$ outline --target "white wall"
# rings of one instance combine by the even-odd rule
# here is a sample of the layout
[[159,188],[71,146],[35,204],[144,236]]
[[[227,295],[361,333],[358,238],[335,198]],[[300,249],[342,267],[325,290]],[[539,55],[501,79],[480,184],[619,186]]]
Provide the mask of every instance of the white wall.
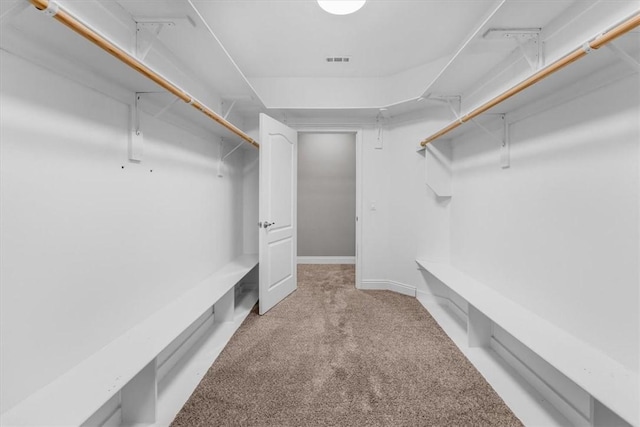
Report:
[[355,133],[300,133],[298,139],[298,183],[297,187],[298,231],[298,256],[355,256],[356,176],[356,148]]
[[451,209],[451,238],[452,264],[550,321],[598,348],[628,366],[637,369],[638,357],[638,282],[638,145],[640,138],[638,119],[640,100],[637,75],[511,125],[511,168],[502,170],[499,166],[495,141],[475,132],[454,142],[454,176]]
[[362,186],[362,244],[359,250],[362,261],[362,280],[378,280],[387,278],[389,264],[388,251],[388,236],[390,212],[389,205],[390,177],[392,173],[387,164],[387,158],[388,142],[383,142],[381,148],[377,148],[378,129],[368,127],[363,129],[362,140],[363,147],[361,168]]
[[[376,151],[365,138],[364,168],[365,194],[379,184],[384,201],[380,202],[389,225],[385,228],[372,226],[376,217],[364,204],[365,241],[387,249],[364,249],[365,279],[402,283],[428,294],[450,296],[442,285],[416,269],[415,258],[448,262],[637,371],[640,352],[638,348],[640,298],[637,285],[640,281],[639,183],[640,97],[637,74],[605,48],[593,55],[610,59],[611,67],[587,76],[579,63],[562,72],[575,76],[573,86],[515,112],[511,117],[518,121],[511,126],[511,168],[501,169],[498,143],[470,123],[463,126],[466,133],[449,142],[453,148],[453,198],[437,197],[425,184],[425,158],[415,152],[420,141],[453,120],[451,111],[434,109],[404,117],[394,117],[386,128],[384,149]],[[604,28],[617,22],[637,8],[637,2],[577,2],[542,29],[547,64],[593,36],[593,28]],[[462,94],[464,113],[514,84],[532,72],[521,59],[512,64],[515,54]],[[552,106],[549,98],[562,98],[563,105]],[[535,87],[522,94],[534,100]],[[499,133],[496,123],[488,126]],[[384,268],[375,264],[384,259]]]
[[338,109],[375,108],[397,104],[411,99],[415,99],[422,95],[426,84],[435,77],[449,58],[441,58],[432,62],[403,71],[393,75],[383,77],[339,78],[314,78],[292,77],[280,78],[274,77],[254,78],[250,79],[252,85],[271,109]]
[[128,162],[129,106],[2,51],[0,176],[1,288],[1,408],[2,412],[69,369],[154,312],[169,303],[243,251],[243,196],[242,155],[229,157],[224,179],[216,176],[218,149],[215,136],[205,139],[144,115],[141,122],[146,146],[142,163]]
[[448,262],[450,257],[449,232],[450,198],[437,196],[427,185],[425,179],[425,161],[424,152],[416,152],[420,142],[425,136],[439,129],[450,120],[450,113],[439,109],[431,109],[420,113],[422,117],[430,117],[426,120],[408,117],[407,121],[394,124],[390,129],[388,150],[391,186],[390,201],[389,260],[390,259],[389,279],[414,286],[420,290],[438,293],[430,284],[424,282],[415,262],[416,258]]
[[[387,248],[381,256],[387,260],[385,271],[368,271],[368,277],[399,282],[436,295],[441,291],[439,284],[428,281],[415,267],[415,258],[450,261],[453,265],[632,368],[638,369],[639,255],[639,210],[638,178],[640,91],[637,75],[632,75],[573,100],[523,119],[511,125],[511,168],[502,170],[497,141],[470,125],[467,133],[453,140],[453,198],[439,198],[425,185],[424,158],[415,152],[419,142],[451,119],[446,113],[429,112],[426,119],[405,120],[391,126],[383,151],[365,153],[365,170],[375,167],[373,154],[384,156],[387,162],[384,175],[389,183],[387,195],[389,226],[385,231],[370,226],[364,238]],[[365,249],[365,265],[371,264]]]
[[[247,254],[257,254],[259,251],[259,235],[258,231],[259,213],[259,151],[253,148],[243,151],[244,170],[243,175],[243,231],[243,252]],[[255,139],[258,139],[256,135]]]

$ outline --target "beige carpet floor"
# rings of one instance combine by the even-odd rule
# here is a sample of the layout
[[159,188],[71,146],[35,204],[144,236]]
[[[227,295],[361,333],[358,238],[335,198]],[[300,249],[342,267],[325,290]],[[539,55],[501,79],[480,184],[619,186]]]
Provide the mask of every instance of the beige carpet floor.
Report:
[[359,291],[354,288],[354,267],[346,265],[299,265],[298,290],[262,317],[254,309],[208,372],[174,421],[172,427],[217,426],[522,426],[520,422],[416,299],[387,291]]

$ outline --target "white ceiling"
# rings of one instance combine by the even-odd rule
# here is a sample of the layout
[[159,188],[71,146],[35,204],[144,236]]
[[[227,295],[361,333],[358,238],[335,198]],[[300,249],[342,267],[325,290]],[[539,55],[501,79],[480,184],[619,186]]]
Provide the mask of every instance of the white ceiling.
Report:
[[[389,76],[451,54],[480,22],[491,7],[496,4],[496,0],[369,0],[361,10],[351,15],[339,16],[329,14],[321,9],[314,0],[195,0],[194,3],[223,45],[247,77],[378,77]],[[327,56],[350,56],[349,64],[326,63]]]
[[[254,117],[257,110],[280,110],[292,116],[294,112],[304,111],[319,116],[323,110],[352,116],[360,111],[373,119],[382,106],[397,114],[422,108],[418,100],[424,94],[460,94],[477,80],[477,75],[487,75],[518,47],[512,43],[489,42],[482,36],[487,28],[540,28],[562,15],[564,20],[573,19],[570,6],[579,11],[589,7],[593,0],[435,0],[369,0],[361,10],[352,15],[336,16],[324,12],[314,0],[120,0],[116,2],[100,0],[60,0],[62,5],[75,11],[98,29],[126,47],[135,41],[136,22],[149,22],[159,18],[170,19],[175,25],[164,28],[154,46],[144,60],[150,66],[189,92],[201,97],[216,93],[224,102],[222,112],[233,102],[236,114]],[[76,35],[30,8],[9,22],[18,30],[17,38],[31,37],[45,43],[56,54],[137,91],[153,90],[116,66],[110,66],[112,58],[89,45]],[[327,64],[326,56],[350,56],[349,64]],[[452,67],[446,63],[465,41],[470,42]],[[447,72],[443,77],[439,74],[446,68]],[[211,106],[218,102],[212,97]],[[199,11],[207,25],[200,20]],[[25,0],[11,0],[12,4]]]

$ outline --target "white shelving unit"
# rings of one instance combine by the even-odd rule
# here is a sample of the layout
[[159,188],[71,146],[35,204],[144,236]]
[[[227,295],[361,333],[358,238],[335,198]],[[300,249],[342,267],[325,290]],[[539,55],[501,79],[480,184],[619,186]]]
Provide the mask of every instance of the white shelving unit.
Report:
[[[494,133],[496,139],[500,139],[502,135],[498,120],[501,114],[507,114],[507,123],[513,123],[538,112],[566,102],[637,73],[637,69],[622,61],[612,52],[602,47],[599,51],[595,51],[579,61],[541,81],[533,87],[526,90],[494,107],[486,113],[473,120],[476,122],[467,122],[447,134],[445,139],[454,139],[466,133],[479,130],[474,124],[479,124],[488,128]],[[616,41],[617,46],[634,57],[640,57],[640,33],[631,32]]]
[[[258,96],[223,48],[198,17],[196,10],[186,7],[184,2],[164,2],[156,9],[157,16],[150,17],[144,14],[145,7],[136,2],[106,4],[96,0],[85,2],[60,2],[67,7],[82,21],[93,22],[94,14],[102,9],[111,20],[99,20],[103,26],[94,30],[191,95],[221,116],[227,115],[221,104],[229,106],[235,100],[234,111],[260,111],[263,106]],[[87,41],[73,31],[29,5],[5,19],[2,26],[2,49],[47,68],[52,68],[110,97],[133,106],[137,94],[142,98],[138,106],[143,112],[154,115],[168,107],[162,114],[162,119],[182,127],[198,128],[208,134],[239,142],[240,138],[181,101],[172,104],[176,97],[98,47],[87,49]],[[153,36],[155,22],[169,23],[157,36]],[[147,53],[136,52],[138,44],[146,48],[150,38],[153,42]],[[203,51],[198,49],[205,41],[210,48]],[[197,56],[198,61],[187,61],[191,57]],[[135,39],[144,38],[142,42]]]
[[425,181],[428,187],[439,197],[452,197],[452,147],[448,140],[441,140],[433,143],[426,147],[421,147],[417,151],[425,157]]
[[[1,425],[82,425],[106,404],[116,403],[122,423],[153,423],[170,409],[162,407],[166,394],[159,395],[159,389],[170,386],[161,382],[170,370],[182,363],[181,358],[194,342],[193,331],[212,322],[215,327],[210,344],[217,350],[207,354],[209,367],[258,300],[257,289],[249,288],[245,278],[258,264],[258,255],[243,255],[231,261],[180,297],[129,330],[52,382],[3,413],[0,419]],[[109,41],[176,85],[221,116],[226,116],[229,111],[220,111],[220,102],[236,95],[244,100],[236,103],[236,108],[260,108],[261,103],[244,77],[199,17],[195,9],[187,8],[186,2],[162,2],[154,11],[158,16],[148,16],[148,6],[133,2],[106,2],[91,0],[86,2],[60,1],[62,7]],[[25,2],[24,7],[17,7],[2,20],[0,45],[2,49],[86,86],[111,98],[131,106],[132,116],[138,111],[154,116],[162,113],[161,119],[217,143],[222,137],[237,144],[240,138],[182,101],[158,85],[93,44],[88,48],[88,41]],[[162,25],[162,31],[142,41],[137,34],[157,29],[154,25]],[[137,50],[147,47],[149,40],[154,44],[142,55]],[[185,61],[196,52],[199,61]],[[100,22],[101,28],[91,27],[92,22]],[[204,41],[209,49],[200,49]]]
[[[600,49],[587,49],[588,53],[585,57],[539,81],[530,87],[500,102],[469,121],[467,115],[519,85],[551,65],[596,39],[598,32],[605,33],[624,21],[635,19],[640,11],[637,7],[618,8],[614,14],[605,2],[590,4],[556,2],[552,5],[526,1],[516,2],[499,2],[492,13],[466,41],[445,67],[425,90],[425,99],[444,105],[448,103],[451,110],[451,122],[443,131],[452,126],[458,126],[435,139],[451,140],[479,126],[485,132],[494,133],[497,140],[504,140],[507,133],[485,129],[500,116],[507,125],[532,112],[532,107],[544,100],[544,109],[555,103],[564,102],[639,71],[640,60],[640,33],[636,30],[628,32]],[[552,51],[545,56],[546,38],[553,38],[556,32],[569,39],[578,38],[580,43],[559,45],[554,39]],[[550,19],[556,15],[571,21],[561,25]],[[538,35],[520,40],[518,35],[528,31]],[[504,158],[502,167],[508,167],[508,158]],[[498,33],[502,36],[491,37],[490,33]],[[427,141],[432,140],[439,133],[434,133]],[[599,15],[611,17],[599,19]]]
[[243,255],[233,260],[196,286],[179,299],[143,321],[59,378],[3,414],[0,421],[1,425],[81,425],[121,390],[122,414],[124,423],[155,422],[158,379],[156,357],[209,309],[213,306],[214,322],[234,324],[236,328],[226,327],[217,344],[222,348],[231,337],[252,306],[257,302],[257,292],[251,292],[243,297],[243,303],[237,307],[235,301],[235,287],[258,263],[258,255]]
[[487,346],[491,336],[491,322],[498,325],[582,388],[593,397],[594,417],[598,418],[599,404],[603,405],[633,425],[638,425],[639,379],[638,374],[596,349],[497,292],[488,286],[466,275],[447,264],[421,260],[416,260],[419,266],[424,269],[469,303],[468,326],[467,330],[469,347]]

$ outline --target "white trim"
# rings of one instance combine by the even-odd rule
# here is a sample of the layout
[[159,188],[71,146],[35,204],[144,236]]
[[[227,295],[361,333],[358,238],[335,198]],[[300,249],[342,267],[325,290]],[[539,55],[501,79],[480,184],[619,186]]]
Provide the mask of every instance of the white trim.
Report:
[[398,282],[394,281],[388,281],[388,290],[405,295],[410,296],[415,298],[417,290],[415,287]]
[[297,264],[356,264],[356,256],[297,256]]
[[362,206],[363,182],[362,175],[363,177],[363,130],[359,128],[356,132],[356,219],[356,235],[355,250],[356,256],[355,265],[355,285],[357,289],[360,285],[362,280],[363,263],[362,248],[362,228],[363,210]]
[[394,281],[386,280],[363,280],[360,285],[359,289],[366,290],[387,290],[401,294],[409,296],[416,297],[416,293],[417,291],[415,287],[398,282]]
[[362,280],[359,289],[366,290],[388,290],[389,286],[387,281],[385,280]]

